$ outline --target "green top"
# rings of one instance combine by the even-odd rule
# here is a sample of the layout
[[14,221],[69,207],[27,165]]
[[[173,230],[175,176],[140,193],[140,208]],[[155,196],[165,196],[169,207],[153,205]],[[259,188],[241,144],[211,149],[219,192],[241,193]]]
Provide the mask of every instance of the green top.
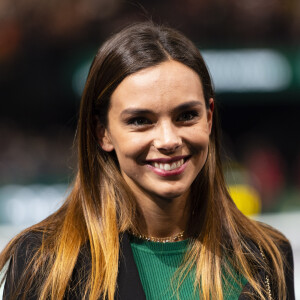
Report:
[[[166,243],[162,243],[146,241],[133,237],[131,237],[131,247],[133,251],[133,255],[138,269],[141,281],[147,300],[158,300],[177,299],[184,300],[199,299],[199,292],[198,288],[194,293],[194,271],[190,272],[182,284],[179,290],[179,298],[177,298],[176,289],[177,285],[175,281],[173,284],[174,293],[171,282],[177,269],[179,267],[188,247],[188,240],[178,242]],[[238,299],[243,287],[248,281],[242,276],[235,272],[236,276],[235,280],[232,278],[226,278],[229,282],[224,289],[224,300],[233,300]]]

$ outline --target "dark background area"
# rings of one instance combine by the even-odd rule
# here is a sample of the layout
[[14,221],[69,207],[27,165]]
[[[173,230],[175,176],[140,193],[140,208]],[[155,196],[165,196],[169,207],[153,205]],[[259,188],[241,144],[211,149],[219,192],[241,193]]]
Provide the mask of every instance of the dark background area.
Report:
[[1,92],[0,113],[0,186],[11,184],[54,183],[69,183],[76,169],[73,146],[80,96],[74,87],[74,76],[83,65],[91,59],[103,41],[113,33],[134,22],[150,20],[177,28],[195,42],[201,50],[210,49],[218,51],[225,51],[229,49],[274,49],[289,58],[293,74],[290,85],[279,91],[249,91],[231,92],[217,91],[216,99],[219,105],[224,135],[224,147],[234,170],[246,170],[249,175],[245,181],[257,188],[265,204],[265,209],[275,209],[282,198],[289,199],[291,208],[299,205],[300,177],[300,142],[299,138],[300,86],[300,2],[296,0],[187,0],[148,1],[90,0],[2,0],[0,6],[0,88]]

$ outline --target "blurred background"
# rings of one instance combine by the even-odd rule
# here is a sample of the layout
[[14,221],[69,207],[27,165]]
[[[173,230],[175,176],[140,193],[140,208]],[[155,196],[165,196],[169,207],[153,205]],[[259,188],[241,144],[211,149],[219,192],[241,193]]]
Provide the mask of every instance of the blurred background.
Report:
[[300,44],[300,0],[164,0],[125,1],[115,0],[0,0],[0,88],[1,92],[0,111],[0,249],[20,230],[41,220],[58,208],[68,192],[68,188],[76,171],[76,155],[73,144],[80,98],[91,61],[101,43],[113,33],[134,22],[149,20],[169,25],[180,30],[196,43],[204,57],[213,78],[223,131],[223,154],[226,176],[231,194],[239,208],[246,214],[268,223],[282,231],[290,240],[294,249],[296,280],[296,293],[300,300],[300,237],[297,231],[300,227]]

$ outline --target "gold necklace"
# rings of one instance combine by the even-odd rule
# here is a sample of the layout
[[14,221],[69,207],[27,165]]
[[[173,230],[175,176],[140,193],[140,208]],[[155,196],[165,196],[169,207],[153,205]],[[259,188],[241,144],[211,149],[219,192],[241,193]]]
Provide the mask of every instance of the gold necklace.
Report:
[[[269,300],[273,300],[270,284],[270,280],[268,275],[265,275],[265,286],[268,294],[268,298]],[[261,255],[265,263],[267,263],[267,259],[265,255],[260,242],[258,244]]]
[[178,234],[174,236],[171,236],[162,238],[150,236],[146,236],[132,231],[133,230],[129,230],[130,234],[131,234],[137,238],[142,239],[147,241],[156,242],[164,243],[175,242],[179,241],[183,238],[184,232],[185,231],[183,231]]

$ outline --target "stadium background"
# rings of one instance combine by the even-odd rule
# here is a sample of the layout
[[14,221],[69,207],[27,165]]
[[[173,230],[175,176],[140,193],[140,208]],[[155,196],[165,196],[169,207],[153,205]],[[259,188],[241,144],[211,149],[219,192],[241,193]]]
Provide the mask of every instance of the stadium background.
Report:
[[0,248],[2,249],[11,237],[23,228],[40,220],[56,209],[66,196],[76,170],[76,155],[73,145],[80,97],[91,60],[99,45],[114,32],[133,22],[151,20],[177,28],[195,42],[205,57],[214,81],[223,130],[224,159],[226,176],[230,191],[238,206],[244,213],[259,219],[283,231],[291,241],[294,249],[295,263],[296,294],[300,299],[300,237],[298,231],[300,227],[300,141],[299,137],[300,89],[300,2],[296,0],[168,0],[162,1],[72,0],[0,0],[0,89],[1,93],[0,110]]

